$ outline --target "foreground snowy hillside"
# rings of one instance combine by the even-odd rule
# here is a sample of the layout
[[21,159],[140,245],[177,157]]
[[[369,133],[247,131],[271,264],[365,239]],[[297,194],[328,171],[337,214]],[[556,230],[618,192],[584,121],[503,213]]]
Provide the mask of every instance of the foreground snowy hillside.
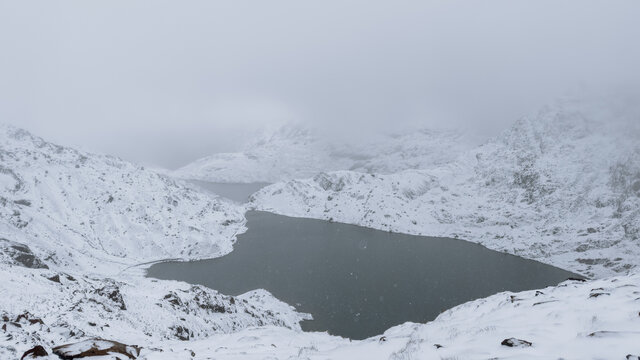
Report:
[[214,334],[234,332],[249,327],[270,325],[299,330],[299,321],[305,317],[295,312],[293,308],[277,300],[264,290],[252,291],[234,298],[204,287],[177,282],[152,280],[140,276],[112,278],[54,271],[47,269],[32,269],[20,266],[9,266],[0,263],[0,321],[2,328],[0,332],[0,359],[17,359],[27,350],[37,345],[49,348],[94,337],[117,340],[127,343],[133,341],[146,347],[151,343],[159,343],[168,339],[182,341],[206,338]]
[[565,101],[543,110],[535,116],[522,119],[498,138],[460,156],[456,161],[440,166],[385,175],[369,174],[347,171],[324,173],[308,179],[283,182],[266,187],[252,197],[253,208],[285,215],[326,219],[392,231],[435,236],[452,236],[480,243],[488,247],[548,263],[589,276],[600,276],[627,272],[640,262],[640,116],[625,106],[611,103]]
[[[383,359],[395,360],[406,359],[420,360],[441,359],[560,359],[573,360],[596,359],[623,359],[636,360],[640,354],[640,315],[638,311],[640,304],[640,276],[636,274],[587,282],[568,281],[556,287],[518,293],[502,293],[464,304],[444,312],[435,320],[426,324],[407,323],[390,329],[380,336],[361,341],[353,341],[316,334],[302,334],[280,329],[260,330],[245,330],[240,333],[215,337],[207,341],[196,341],[188,347],[204,360],[209,356],[218,359]],[[180,353],[147,353],[147,359],[188,359],[186,352]]]
[[470,148],[472,143],[470,138],[457,131],[433,130],[423,130],[401,133],[390,136],[378,136],[372,139],[352,139],[348,142],[329,139],[301,126],[290,125],[281,128],[277,131],[263,136],[247,146],[243,152],[216,154],[196,161],[176,171],[171,175],[181,178],[225,183],[274,182],[298,178],[311,177],[323,171],[348,170],[370,173],[392,173],[403,170],[423,168],[448,162],[454,159],[465,150]]
[[[281,327],[270,326],[244,329],[230,334],[213,334],[206,338],[189,341],[166,340],[161,337],[165,329],[151,326],[149,336],[133,331],[118,334],[117,328],[104,328],[104,318],[96,318],[96,328],[86,324],[83,328],[98,329],[86,334],[89,339],[97,332],[129,345],[143,359],[173,360],[182,359],[337,359],[388,359],[392,360],[405,359],[425,360],[436,359],[558,359],[574,360],[595,359],[623,359],[636,360],[640,354],[640,317],[638,311],[640,304],[640,275],[636,274],[585,282],[567,281],[556,287],[517,293],[505,292],[464,304],[444,312],[435,320],[426,324],[407,323],[387,330],[384,334],[361,341],[353,341],[320,333],[306,333]],[[60,338],[58,323],[49,323],[52,316],[43,318],[41,323],[30,315],[15,322],[21,327],[11,334],[38,333],[44,350],[51,354],[52,346],[48,344]],[[70,351],[89,348],[86,342],[66,348]],[[21,350],[29,348],[20,343],[9,348]],[[9,351],[0,347],[0,355],[19,353]],[[18,327],[5,319],[8,329],[13,330]],[[124,324],[129,319],[122,319],[114,324]],[[47,359],[59,359],[56,355]]]

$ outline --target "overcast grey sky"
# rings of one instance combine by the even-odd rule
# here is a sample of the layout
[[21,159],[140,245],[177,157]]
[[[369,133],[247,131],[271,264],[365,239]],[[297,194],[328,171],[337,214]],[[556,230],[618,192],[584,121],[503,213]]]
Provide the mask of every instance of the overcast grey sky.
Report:
[[355,1],[83,1],[0,1],[0,121],[16,124],[48,139],[88,150],[115,154],[134,161],[173,167],[215,152],[237,150],[253,131],[291,121],[306,122],[338,132],[387,131],[408,126],[462,126],[490,135],[544,103],[580,86],[636,86],[640,76],[640,1]]

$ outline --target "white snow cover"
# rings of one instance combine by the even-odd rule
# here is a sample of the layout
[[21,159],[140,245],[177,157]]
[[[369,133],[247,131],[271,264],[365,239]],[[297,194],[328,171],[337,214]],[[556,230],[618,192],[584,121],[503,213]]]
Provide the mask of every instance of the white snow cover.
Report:
[[312,178],[282,182],[264,188],[252,196],[252,208],[285,215],[325,219],[403,233],[453,237],[480,243],[490,248],[545,262],[589,276],[598,277],[627,272],[640,263],[640,112],[630,110],[627,103],[563,101],[533,116],[521,119],[499,137],[463,154],[452,162],[419,170],[409,170],[388,175],[366,174],[350,171],[341,171],[319,174]]
[[264,290],[258,290],[233,298],[210,289],[176,282],[145,279],[138,265],[169,258],[188,259],[217,257],[230,251],[237,232],[245,231],[244,209],[191,188],[183,183],[113,157],[85,153],[49,143],[22,130],[0,125],[0,314],[3,334],[0,338],[0,358],[15,358],[34,345],[53,346],[81,340],[88,336],[117,338],[125,343],[134,338],[146,344],[151,339],[192,339],[205,337],[218,332],[229,332],[252,326],[277,325],[299,330],[299,321],[307,316],[296,313],[293,308],[280,302]]
[[[255,195],[251,206],[288,215],[330,219],[400,232],[455,236],[594,276],[625,274],[586,282],[568,281],[556,287],[517,293],[501,293],[454,307],[427,324],[406,323],[362,342],[322,334],[300,332],[298,322],[305,317],[261,289],[233,298],[201,286],[142,278],[139,264],[166,258],[190,259],[219,256],[230,250],[236,233],[244,230],[243,208],[201,193],[167,177],[112,157],[88,154],[50,144],[23,131],[3,126],[0,138],[0,358],[18,358],[29,348],[40,344],[50,353],[53,346],[99,338],[142,346],[141,359],[545,359],[630,359],[640,354],[640,275],[634,267],[638,262],[640,172],[637,117],[615,106],[566,102],[521,121],[496,140],[447,160],[429,160],[419,169],[384,175],[350,171],[332,172],[272,185]],[[373,156],[366,161],[381,169],[391,162],[384,159],[411,159],[393,151],[378,164]],[[526,346],[510,347],[500,344],[510,338]]]
[[25,351],[38,344],[52,347],[91,337],[114,339],[129,344],[133,341],[145,346],[168,339],[202,339],[217,333],[233,332],[249,327],[273,325],[299,330],[299,320],[307,317],[297,313],[292,307],[277,300],[264,290],[255,290],[234,298],[204,287],[190,285],[182,282],[154,280],[139,276],[122,276],[117,279],[59,272],[45,269],[36,269],[0,264],[0,318],[4,327],[0,337],[0,359],[9,359],[18,357]]
[[[408,359],[416,360],[449,359],[625,359],[627,355],[640,355],[640,276],[636,274],[581,283],[570,280],[556,287],[517,293],[505,292],[458,306],[443,313],[435,320],[426,324],[407,323],[387,330],[383,335],[360,341],[354,341],[317,334],[301,334],[286,330],[245,330],[236,334],[216,336],[208,341],[198,341],[188,345],[198,358],[214,357],[218,359]],[[533,343],[531,347],[509,347],[500,344],[511,337]],[[183,353],[157,354],[147,353],[147,359],[189,358]]]
[[[626,355],[640,355],[640,273],[585,282],[568,281],[556,287],[517,293],[505,292],[464,304],[444,312],[435,320],[426,324],[407,323],[387,330],[384,334],[361,341],[353,341],[320,333],[308,333],[272,326],[245,329],[229,334],[214,334],[207,338],[188,342],[149,337],[136,333],[128,333],[124,336],[116,334],[116,330],[106,330],[121,342],[125,338],[133,345],[144,345],[140,355],[141,359],[314,359],[414,359],[555,359],[577,360],[590,359],[632,359]],[[44,344],[60,335],[40,330],[47,326],[22,322],[21,332],[36,331]],[[532,346],[512,347],[501,345],[504,340],[512,338],[529,342]]]
[[[180,182],[111,156],[89,154],[49,143],[22,130],[3,125],[0,129],[0,187],[0,237],[29,245],[32,251],[52,264],[62,267],[95,271],[101,273],[113,273],[135,263],[172,258],[190,259],[219,256],[231,251],[235,234],[244,230],[244,216],[241,208],[190,188]],[[105,269],[92,269],[103,264]]]
[[311,177],[321,172],[340,170],[351,170],[360,172],[388,174],[407,169],[417,169],[444,163],[456,158],[460,153],[472,147],[474,141],[469,135],[453,130],[431,130],[423,129],[403,132],[389,136],[379,135],[362,139],[356,138],[348,141],[332,139],[321,131],[308,128],[301,125],[289,124],[273,132],[264,134],[246,146],[243,152],[217,154],[197,160],[171,173],[178,178],[227,183],[275,182],[298,178]]

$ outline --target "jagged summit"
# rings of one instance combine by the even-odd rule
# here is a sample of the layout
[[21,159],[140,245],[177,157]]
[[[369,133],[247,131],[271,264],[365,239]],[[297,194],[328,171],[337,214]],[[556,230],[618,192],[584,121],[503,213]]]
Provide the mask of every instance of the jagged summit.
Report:
[[0,316],[6,336],[0,339],[0,358],[15,358],[34,345],[65,344],[89,337],[105,337],[148,342],[149,338],[189,340],[266,324],[298,329],[303,316],[262,289],[235,297],[227,296],[208,288],[181,283],[143,278],[140,267],[149,262],[170,258],[191,259],[220,256],[230,251],[236,233],[244,231],[243,209],[191,188],[183,183],[112,156],[92,154],[53,144],[16,127],[0,124],[0,280]]

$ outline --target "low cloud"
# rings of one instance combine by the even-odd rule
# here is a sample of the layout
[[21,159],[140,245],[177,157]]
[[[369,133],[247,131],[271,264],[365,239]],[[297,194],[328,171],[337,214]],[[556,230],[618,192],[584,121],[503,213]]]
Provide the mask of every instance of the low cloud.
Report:
[[132,3],[126,1],[0,2],[0,118],[59,142],[95,151],[111,153],[139,162],[175,167],[214,152],[238,150],[256,131],[291,121],[306,122],[347,138],[372,132],[386,132],[408,127],[462,127],[491,136],[517,118],[566,93],[586,88],[636,88],[640,81],[640,49],[637,45],[639,1],[540,1],[530,2],[496,1],[486,2],[428,1],[327,1],[314,3],[294,1],[256,2],[216,2],[200,0],[177,2],[143,0]]

